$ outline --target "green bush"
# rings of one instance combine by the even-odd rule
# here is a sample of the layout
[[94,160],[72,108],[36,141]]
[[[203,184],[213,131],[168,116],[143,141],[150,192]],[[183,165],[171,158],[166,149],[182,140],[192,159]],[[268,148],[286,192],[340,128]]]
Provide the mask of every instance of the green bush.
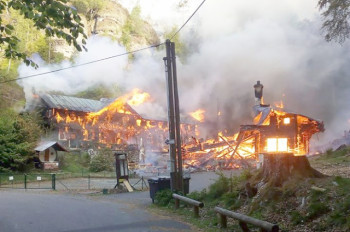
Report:
[[172,191],[170,189],[166,189],[164,190],[158,191],[155,196],[155,204],[156,204],[160,206],[168,206],[169,204],[172,200]]
[[221,173],[217,181],[211,185],[209,186],[209,190],[207,196],[210,199],[216,199],[220,197],[224,194],[229,191],[229,187],[230,179],[226,177],[222,174]]
[[79,173],[85,170],[89,169],[90,161],[90,156],[86,153],[81,154],[63,153],[59,153],[58,159],[60,167],[60,169],[61,169],[65,171],[75,173]]
[[111,149],[107,148],[102,148],[104,149],[99,150],[98,154],[95,157],[91,158],[90,169],[90,171],[95,172],[108,171],[112,171],[114,166],[114,162],[115,162],[113,153]]

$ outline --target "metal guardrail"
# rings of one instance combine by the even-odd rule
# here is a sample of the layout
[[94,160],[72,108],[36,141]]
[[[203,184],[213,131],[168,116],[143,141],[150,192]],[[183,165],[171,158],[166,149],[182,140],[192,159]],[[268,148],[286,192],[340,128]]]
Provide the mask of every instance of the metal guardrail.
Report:
[[218,207],[215,207],[214,210],[216,212],[220,215],[220,223],[222,228],[227,228],[227,217],[230,217],[235,219],[239,221],[239,224],[241,228],[244,232],[248,232],[250,231],[247,225],[248,224],[250,224],[260,228],[262,232],[278,232],[279,230],[279,226],[275,224],[274,224],[264,221],[245,215],[241,214],[231,211]]
[[199,217],[199,208],[203,208],[205,203],[197,201],[190,198],[185,197],[177,194],[174,194],[172,195],[175,200],[175,209],[178,209],[180,205],[180,200],[188,204],[192,205],[194,209],[194,213],[195,217]]

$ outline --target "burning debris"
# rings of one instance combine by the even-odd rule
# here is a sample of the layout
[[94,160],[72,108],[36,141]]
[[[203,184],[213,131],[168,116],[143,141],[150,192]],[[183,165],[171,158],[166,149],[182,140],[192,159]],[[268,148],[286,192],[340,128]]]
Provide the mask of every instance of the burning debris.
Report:
[[214,169],[218,167],[225,168],[237,168],[243,166],[249,166],[250,160],[257,160],[259,154],[271,153],[269,154],[286,153],[296,156],[306,155],[309,151],[309,142],[313,134],[324,131],[324,127],[323,122],[298,114],[283,109],[283,102],[279,103],[278,107],[273,107],[262,103],[263,86],[259,80],[255,86],[255,105],[253,108],[255,113],[254,124],[250,125],[241,125],[239,132],[231,136],[224,136],[221,131],[218,135],[218,139],[214,139],[206,141],[201,141],[193,138],[193,142],[184,146],[185,154],[185,166],[195,168],[201,168]]

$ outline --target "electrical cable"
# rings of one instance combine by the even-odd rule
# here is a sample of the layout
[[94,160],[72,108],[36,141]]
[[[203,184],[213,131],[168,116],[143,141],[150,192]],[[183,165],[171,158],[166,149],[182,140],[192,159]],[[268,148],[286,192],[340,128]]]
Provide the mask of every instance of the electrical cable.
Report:
[[148,49],[160,46],[164,44],[165,43],[161,43],[159,44],[150,46],[135,50],[128,52],[123,53],[107,57],[101,59],[95,60],[88,62],[75,65],[50,71],[37,74],[30,75],[13,79],[5,80],[4,81],[0,81],[0,84],[6,83],[19,80],[35,77],[57,72],[69,69],[87,65],[103,61],[118,57],[131,54],[142,51]]
[[[70,66],[69,67],[61,68],[54,70],[46,72],[35,74],[8,80],[0,81],[0,84],[2,84],[19,80],[21,80],[38,76],[40,76],[52,73],[58,72],[69,69],[87,65],[103,61],[122,56],[136,53],[145,50],[163,45],[166,42],[164,42],[146,47],[128,52],[123,53],[100,59],[91,61],[89,62],[79,64]],[[171,36],[170,40],[172,40],[186,25],[201,7],[205,2],[207,0],[203,0],[201,3],[192,14],[178,30]]]
[[191,19],[201,7],[205,2],[207,0],[203,0],[199,6],[197,8],[192,14],[186,21],[173,35],[170,39],[171,40],[180,32]]

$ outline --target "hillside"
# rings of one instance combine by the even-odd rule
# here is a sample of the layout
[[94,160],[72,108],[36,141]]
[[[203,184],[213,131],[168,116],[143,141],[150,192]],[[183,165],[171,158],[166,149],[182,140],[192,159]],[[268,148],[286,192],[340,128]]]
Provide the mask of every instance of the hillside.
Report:
[[[217,231],[219,223],[213,208],[217,206],[254,217],[259,219],[278,224],[281,231],[304,231],[308,232],[319,231],[350,231],[350,220],[349,216],[350,210],[350,181],[349,177],[350,171],[350,147],[345,147],[337,151],[329,151],[326,153],[311,157],[310,162],[311,166],[328,175],[323,178],[304,178],[297,176],[293,176],[282,184],[282,186],[273,186],[265,185],[264,190],[259,184],[252,186],[259,189],[258,194],[253,197],[248,197],[247,187],[246,183],[253,183],[259,172],[258,170],[244,170],[240,176],[236,176],[229,178],[221,174],[219,179],[205,191],[189,193],[188,197],[204,202],[205,206],[201,212],[200,219],[196,219],[192,217],[192,213],[189,207],[184,206],[178,211],[173,210],[173,204],[170,197],[165,193],[158,195],[156,201],[159,205],[166,206],[166,213],[173,213],[183,215],[185,220],[196,225],[206,231]],[[229,229],[221,231],[240,231],[237,221],[229,220]]]
[[[115,0],[99,0],[95,1],[89,0],[72,0],[68,2],[75,8],[76,8],[81,17],[85,29],[85,33],[89,36],[96,34],[109,37],[124,46],[128,51],[150,45],[159,43],[159,38],[152,26],[141,18],[140,13],[140,7],[135,7],[131,14]],[[13,11],[9,11],[6,15],[2,16],[3,22],[12,22],[15,28],[15,34],[20,40],[18,51],[24,52],[30,55],[37,53],[48,63],[58,63],[66,59],[71,59],[77,52],[73,47],[68,45],[63,39],[46,37],[44,32],[36,30],[33,26],[33,22],[25,19],[17,12]],[[16,82],[2,84],[0,87],[0,95],[1,99],[0,108],[4,108],[16,106],[20,109],[25,103],[23,91]],[[6,80],[13,79],[18,77],[17,69],[21,62],[16,60],[9,60],[2,57],[0,60],[1,69],[0,70],[0,80]]]

